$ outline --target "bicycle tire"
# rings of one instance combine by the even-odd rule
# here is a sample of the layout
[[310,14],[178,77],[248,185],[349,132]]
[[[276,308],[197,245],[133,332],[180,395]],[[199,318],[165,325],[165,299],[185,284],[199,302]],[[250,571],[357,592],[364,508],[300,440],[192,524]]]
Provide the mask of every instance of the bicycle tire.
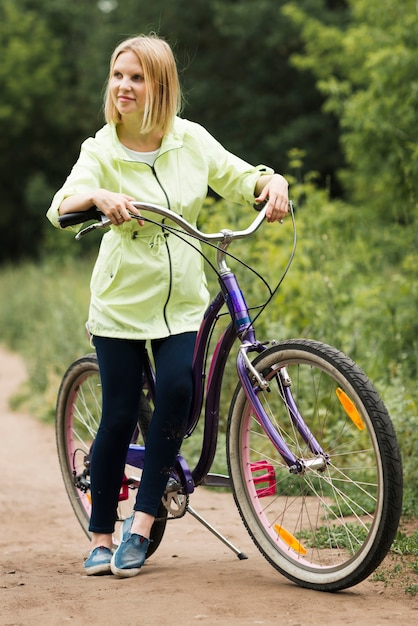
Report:
[[392,422],[379,395],[363,371],[347,356],[331,346],[311,340],[294,339],[277,343],[257,356],[253,364],[270,384],[269,391],[258,391],[258,396],[272,422],[296,457],[306,460],[314,456],[294,426],[280,392],[280,377],[276,375],[284,366],[290,376],[293,398],[310,431],[329,456],[327,466],[321,470],[307,469],[304,473],[292,474],[256,419],[240,383],[236,388],[230,409],[227,427],[227,457],[235,501],[243,521],[255,544],[267,560],[284,576],[303,587],[323,591],[338,591],[357,584],[369,576],[381,562],[389,550],[397,530],[402,508],[402,466],[400,452]]
[[[56,440],[59,463],[65,487],[68,497],[77,519],[88,538],[92,539],[88,529],[91,510],[89,486],[89,454],[100,421],[101,411],[101,387],[97,357],[92,353],[79,358],[70,365],[63,377],[58,394],[56,410]],[[114,536],[119,537],[120,531],[118,527],[125,518],[131,515],[139,481],[139,469],[126,466],[125,475],[128,481],[124,490],[126,500],[119,500],[117,521]],[[151,533],[151,541],[147,554],[147,559],[156,551],[164,535],[167,515],[167,511],[161,502],[158,513],[158,520],[154,523]],[[147,398],[143,392],[138,420],[138,443],[144,443],[152,413],[152,409]]]

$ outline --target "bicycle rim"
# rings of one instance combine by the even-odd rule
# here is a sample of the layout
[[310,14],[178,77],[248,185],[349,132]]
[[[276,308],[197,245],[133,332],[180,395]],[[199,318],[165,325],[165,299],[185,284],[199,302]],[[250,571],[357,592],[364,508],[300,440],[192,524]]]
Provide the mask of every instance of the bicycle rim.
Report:
[[[101,419],[101,385],[96,354],[89,354],[75,361],[68,369],[63,378],[58,395],[56,415],[56,439],[59,462],[66,490],[71,504],[77,518],[86,535],[90,538],[90,533],[88,529],[91,510],[90,481],[89,466],[91,448]],[[120,526],[125,518],[131,516],[141,475],[141,470],[126,464],[124,478],[119,498],[115,531],[114,536],[117,540],[120,534]],[[142,399],[135,442],[142,445],[153,412],[144,394]],[[164,534],[167,512],[161,503],[158,515],[162,519],[154,524],[151,535],[152,541],[147,554],[147,558],[155,552]]]
[[402,502],[402,472],[399,448],[389,415],[372,384],[352,360],[337,350],[322,343],[306,340],[290,340],[268,349],[255,359],[254,364],[270,384],[268,392],[260,392],[258,396],[271,422],[296,457],[308,462],[315,457],[293,423],[288,407],[283,400],[283,389],[278,372],[285,366],[290,377],[292,395],[307,426],[327,456],[326,466],[319,469],[307,468],[302,473],[292,474],[256,419],[242,388],[238,386],[231,407],[228,425],[228,462],[236,502],[242,518],[256,545],[273,566],[288,578],[305,587],[327,591],[335,591],[355,585],[372,573],[387,554],[398,527]]

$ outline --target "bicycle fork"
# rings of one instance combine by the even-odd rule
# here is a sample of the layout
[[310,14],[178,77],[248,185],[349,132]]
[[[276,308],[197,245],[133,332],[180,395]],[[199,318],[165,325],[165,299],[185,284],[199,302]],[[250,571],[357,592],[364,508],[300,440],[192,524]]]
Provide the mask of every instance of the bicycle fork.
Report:
[[295,457],[267,415],[258,397],[257,393],[262,390],[268,391],[271,383],[253,366],[248,356],[249,349],[254,348],[254,344],[245,341],[240,347],[237,359],[237,369],[239,378],[249,402],[252,406],[257,419],[271,441],[289,468],[290,473],[297,474],[304,473],[307,469],[322,471],[326,469],[329,459],[309,429],[299,411],[291,392],[291,381],[284,366],[275,374],[274,379],[277,383],[284,404],[290,416],[291,420],[315,457],[314,459],[302,459]]
[[235,276],[225,264],[224,253],[229,241],[225,241],[224,248],[218,248],[218,260],[221,271],[221,288],[232,319],[234,322],[236,335],[242,340],[237,359],[237,369],[239,378],[246,395],[254,410],[256,417],[270,439],[288,466],[291,473],[300,474],[309,469],[324,471],[328,463],[328,458],[306,424],[297,408],[291,392],[291,381],[285,368],[280,368],[274,378],[277,382],[282,399],[293,423],[315,457],[314,459],[300,459],[295,457],[267,415],[257,395],[258,391],[269,389],[270,384],[252,364],[248,356],[248,351],[264,352],[267,348],[261,342],[257,341],[249,313],[248,307]]

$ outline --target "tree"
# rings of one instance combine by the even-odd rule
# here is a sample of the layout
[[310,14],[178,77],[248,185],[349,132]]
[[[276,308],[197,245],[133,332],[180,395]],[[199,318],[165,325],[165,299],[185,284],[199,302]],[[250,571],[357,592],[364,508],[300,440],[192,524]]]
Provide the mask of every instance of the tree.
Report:
[[[2,51],[2,62],[0,66],[0,79],[2,86],[0,97],[0,185],[1,189],[0,236],[0,259],[13,260],[37,254],[42,241],[42,233],[46,226],[45,213],[54,191],[62,181],[79,148],[80,141],[99,121],[101,87],[107,71],[107,60],[103,59],[103,74],[98,73],[93,54],[86,55],[86,42],[98,40],[94,28],[89,32],[95,21],[88,19],[85,8],[92,8],[94,16],[103,17],[97,6],[79,2],[75,5],[59,0],[37,2],[21,0],[4,0],[0,7],[0,43]],[[99,49],[93,48],[98,56]]]
[[[112,12],[115,33],[126,32],[126,15],[130,15],[130,24],[140,24],[143,31],[155,30],[173,44],[179,64],[186,99],[184,115],[200,122],[232,151],[253,163],[264,162],[281,171],[287,171],[288,151],[296,147],[305,151],[305,168],[319,171],[322,181],[332,176],[341,159],[338,143],[337,117],[321,111],[323,98],[317,89],[311,72],[297,72],[289,63],[289,55],[302,49],[298,29],[281,11],[284,0],[194,0],[192,7],[189,0],[155,0],[151,3],[139,3],[135,0],[126,0]],[[335,1],[329,9],[321,2],[320,16],[338,21],[345,12],[344,3]],[[300,0],[298,4],[309,6],[313,0]]]
[[340,174],[350,198],[381,214],[386,219],[389,214],[397,221],[408,224],[417,217],[418,187],[418,143],[417,139],[418,117],[418,58],[416,51],[418,36],[417,6],[414,0],[349,0],[350,20],[346,27],[325,24],[290,2],[284,11],[300,28],[305,44],[305,54],[293,56],[295,66],[304,70],[310,69],[317,78],[317,85],[326,98],[325,109],[339,117],[341,130],[341,144],[349,167]]
[[[284,0],[193,0],[153,0],[152,4],[131,0],[101,0],[94,2],[83,0],[5,0],[0,7],[0,42],[3,52],[1,75],[3,79],[0,95],[0,127],[2,210],[0,238],[0,260],[37,255],[49,228],[44,216],[53,194],[68,173],[77,156],[81,141],[103,124],[102,107],[103,85],[107,77],[109,56],[115,45],[125,37],[141,32],[156,31],[170,42],[176,53],[186,100],[183,114],[201,123],[231,150],[253,163],[264,162],[285,173],[288,169],[289,151],[295,147],[305,152],[305,169],[318,171],[323,180],[330,178],[340,162],[337,116],[320,111],[323,101],[311,72],[294,70],[289,64],[289,55],[301,50],[299,27],[280,12]],[[317,6],[319,15],[324,21],[339,23],[346,12],[342,1],[300,0],[298,4],[304,7]],[[17,209],[21,218],[17,225],[15,217]]]
[[55,80],[61,62],[58,44],[51,39],[45,23],[36,13],[28,12],[23,13],[13,1],[6,0],[0,7],[0,43],[2,51],[2,62],[0,66],[0,80],[2,87],[0,103],[0,144],[1,202],[0,223],[3,233],[1,242],[2,256],[12,256],[19,251],[22,236],[26,236],[30,215],[24,219],[16,220],[24,203],[24,189],[26,180],[35,167],[36,162],[42,162],[44,155],[44,148],[41,142],[45,121],[52,112],[57,94]]

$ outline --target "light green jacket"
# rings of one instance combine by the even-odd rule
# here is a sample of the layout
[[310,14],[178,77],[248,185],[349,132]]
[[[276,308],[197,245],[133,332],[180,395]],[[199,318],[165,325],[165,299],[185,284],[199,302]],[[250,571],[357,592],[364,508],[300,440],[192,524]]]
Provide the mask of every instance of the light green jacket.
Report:
[[[137,339],[155,339],[198,329],[209,299],[201,256],[196,250],[200,245],[192,240],[193,248],[172,234],[164,233],[163,228],[147,223],[141,227],[133,220],[118,227],[113,226],[103,237],[91,280],[91,298],[89,314],[89,328],[93,335]],[[114,126],[106,125],[92,138],[87,139],[82,145],[79,157],[64,185],[55,195],[46,217],[58,228],[58,210],[64,198],[79,193],[90,192],[100,187],[130,195],[140,201],[153,203],[168,207],[195,225],[209,186],[222,197],[241,204],[253,203],[256,182],[260,175],[274,172],[264,166],[254,167],[228,152],[200,125],[176,117],[173,130],[163,138],[161,149],[153,167],[130,159],[120,143]],[[160,223],[161,217],[147,213]]]

